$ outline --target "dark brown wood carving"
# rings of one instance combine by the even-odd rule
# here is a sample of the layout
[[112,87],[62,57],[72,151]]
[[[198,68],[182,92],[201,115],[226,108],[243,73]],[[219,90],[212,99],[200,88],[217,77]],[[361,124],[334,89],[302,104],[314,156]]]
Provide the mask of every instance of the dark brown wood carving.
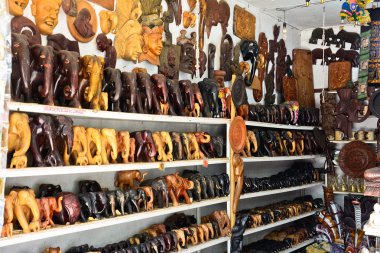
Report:
[[222,70],[226,72],[225,81],[231,81],[232,75],[232,71],[231,66],[233,50],[233,41],[231,36],[227,34],[222,38],[221,46],[220,59],[220,70]]
[[351,80],[351,63],[348,61],[343,61],[341,62],[332,62],[329,64],[328,71],[328,86],[329,90],[334,90],[344,88],[346,87],[347,82]]
[[294,75],[297,80],[297,89],[298,99],[300,107],[315,107],[314,88],[313,80],[312,57],[310,50],[300,49],[293,49],[293,69]]

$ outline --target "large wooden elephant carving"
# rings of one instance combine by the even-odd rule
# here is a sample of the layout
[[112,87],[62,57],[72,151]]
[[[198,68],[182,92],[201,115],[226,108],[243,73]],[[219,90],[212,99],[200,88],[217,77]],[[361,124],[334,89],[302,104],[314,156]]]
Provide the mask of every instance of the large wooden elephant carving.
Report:
[[106,92],[108,95],[108,110],[111,111],[120,111],[120,101],[122,84],[121,77],[121,72],[119,69],[115,69],[109,67],[104,70],[104,76],[103,83],[102,92]]
[[173,145],[171,137],[169,132],[161,131],[163,132],[154,132],[153,135],[153,140],[156,147],[157,153],[157,160],[165,162],[169,161],[173,161]]
[[116,131],[115,129],[105,128],[101,130],[101,140],[102,146],[101,150],[102,164],[116,163],[118,152],[117,142]]
[[13,209],[14,215],[21,227],[24,233],[28,233],[32,231],[34,232],[40,230],[40,214],[37,202],[35,196],[34,191],[30,189],[12,189],[9,195],[12,199],[13,203]]
[[31,151],[33,155],[34,161],[34,165],[38,167],[55,166],[63,166],[64,164],[63,160],[56,145],[55,137],[55,128],[52,116],[42,115],[36,115],[31,118],[29,123],[32,135],[31,140]]
[[99,129],[93,128],[88,128],[86,129],[87,149],[87,155],[88,161],[90,165],[101,165],[102,163],[102,155],[101,157],[102,149],[102,139],[101,134]]
[[140,162],[147,162],[154,161],[154,157],[156,156],[156,148],[153,139],[151,131],[147,130],[146,130],[141,131],[132,133],[132,136],[135,140],[136,151],[135,152],[135,161]]
[[31,140],[31,131],[29,125],[29,118],[27,114],[23,113],[15,113],[10,114],[9,122],[8,137],[8,152],[10,153],[14,152],[11,161],[10,168],[23,168],[27,167],[27,158],[26,154],[29,149]]
[[83,166],[90,164],[87,156],[88,148],[88,144],[86,134],[86,129],[82,126],[74,126],[73,129],[73,142],[72,149],[70,153],[64,152],[64,162],[66,166],[72,165],[73,164]]
[[31,66],[31,84],[33,100],[37,102],[50,105],[54,105],[53,88],[53,78],[54,58],[54,54],[52,46],[44,46],[37,44],[32,46],[30,50],[32,59]]
[[79,68],[79,60],[80,58],[79,53],[71,51],[64,50],[60,50],[57,54],[57,66],[55,72],[54,97],[57,105],[68,106],[70,107],[81,108],[79,101],[78,94],[79,80],[78,82]]
[[194,187],[194,183],[191,181],[187,179],[180,177],[178,171],[176,174],[172,174],[168,175],[165,176],[166,183],[169,196],[173,204],[173,206],[178,206],[179,198],[182,197],[185,199],[186,204],[191,204],[191,201],[189,196],[187,192],[187,190],[192,190]]
[[131,162],[131,157],[135,154],[131,154],[132,149],[131,148],[131,142],[130,133],[127,131],[118,131],[117,134],[117,142],[118,154],[121,159],[121,160],[123,163],[127,163]]
[[54,133],[55,135],[54,140],[62,158],[66,157],[70,155],[72,151],[74,138],[73,125],[73,121],[71,118],[64,116],[58,115],[60,116],[55,116],[53,117],[54,121],[54,128],[55,126]]
[[80,72],[80,78],[79,95],[82,106],[86,108],[90,108],[96,110],[108,110],[108,96],[106,92],[102,92],[102,86],[104,63],[104,58],[96,56],[86,55],[81,58],[82,64],[82,68]]

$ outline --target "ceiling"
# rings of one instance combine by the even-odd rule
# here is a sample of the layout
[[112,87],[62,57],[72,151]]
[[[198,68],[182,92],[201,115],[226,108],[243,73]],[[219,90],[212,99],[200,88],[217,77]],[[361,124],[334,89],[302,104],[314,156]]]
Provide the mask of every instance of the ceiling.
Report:
[[[305,0],[245,0],[245,1],[262,10],[266,13],[272,16],[278,17],[282,20],[284,19],[284,9],[286,14],[285,17],[287,23],[301,30],[309,28],[323,27],[323,6],[320,2],[320,0],[310,0],[311,5],[308,7],[305,6]],[[339,11],[340,13],[341,6],[344,1],[336,0],[326,0],[325,3],[326,9],[326,13],[325,26],[335,26],[340,24]],[[283,10],[277,10],[282,8]]]

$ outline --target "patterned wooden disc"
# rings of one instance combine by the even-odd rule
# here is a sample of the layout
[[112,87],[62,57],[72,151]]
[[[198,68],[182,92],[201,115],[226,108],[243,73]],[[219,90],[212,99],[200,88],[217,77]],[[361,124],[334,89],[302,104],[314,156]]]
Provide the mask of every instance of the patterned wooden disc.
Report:
[[355,178],[363,178],[365,170],[372,168],[376,166],[376,155],[374,151],[370,146],[363,142],[359,141],[354,141],[345,145],[341,150],[339,154],[339,165],[343,172],[349,176]]
[[243,148],[244,148],[247,135],[247,131],[245,123],[242,117],[238,116],[232,120],[229,132],[229,138],[231,147],[235,153],[239,153],[242,152]]

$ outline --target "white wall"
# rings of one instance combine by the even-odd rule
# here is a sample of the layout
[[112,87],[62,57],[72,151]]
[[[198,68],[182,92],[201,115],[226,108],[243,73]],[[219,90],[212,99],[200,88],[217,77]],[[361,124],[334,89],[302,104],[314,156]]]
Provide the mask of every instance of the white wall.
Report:
[[[162,222],[165,217],[160,217],[153,220],[146,220],[135,223],[130,223],[108,228],[79,233],[67,236],[55,237],[48,240],[22,244],[1,249],[1,252],[8,253],[41,252],[47,246],[60,246],[64,250],[71,246],[79,245],[84,243],[88,243],[92,245],[99,246],[124,239],[153,223]],[[105,173],[79,176],[75,175],[60,177],[52,177],[26,178],[15,180],[8,180],[7,185],[7,191],[11,185],[28,185],[36,189],[41,182],[47,183],[62,184],[65,191],[76,191],[76,182],[82,179],[91,179],[98,180],[105,187],[112,187],[114,173]],[[143,128],[152,129],[165,129],[170,128],[180,131],[195,131],[194,127],[216,133],[220,133],[224,131],[214,127],[210,127],[182,125],[151,124],[147,124],[143,122],[137,122],[132,124],[120,121],[82,121],[78,120],[76,124],[93,125],[99,127],[106,126],[121,129],[139,129]],[[228,32],[232,37],[235,44],[241,40],[233,35],[233,6],[237,4],[253,13],[256,17],[256,38],[260,32],[265,32],[267,36],[268,40],[273,38],[272,30],[273,24],[283,25],[271,17],[263,13],[255,7],[240,0],[230,0],[229,3],[231,10]],[[217,49],[215,57],[215,69],[219,69],[220,45],[222,35],[220,25],[213,28],[209,40],[205,34],[205,45],[204,50],[207,54],[208,44],[210,42],[216,45]],[[143,67],[147,68],[150,74],[157,73],[157,67],[145,62],[136,64],[119,59],[116,66],[123,71],[130,71],[135,67]],[[300,43],[299,31],[288,26],[288,33],[286,43],[289,55],[294,47],[298,47]],[[63,33],[68,39],[74,40],[69,32],[66,23],[66,17],[62,9],[60,10],[58,26],[55,28],[54,33]],[[95,40],[85,44],[79,42],[81,55],[91,54],[102,55],[104,54],[97,50]],[[225,171],[226,165],[219,165],[217,166],[210,166],[205,173],[221,173]],[[226,209],[225,205],[220,205],[202,209],[202,215],[209,213],[211,210]],[[174,23],[170,26],[173,36],[173,43],[183,25],[177,27]],[[30,11],[30,6],[28,6],[25,11],[24,15],[34,21]],[[182,0],[183,12],[189,9],[186,0]],[[180,79],[191,79],[191,75],[180,73]],[[248,90],[249,102],[253,104],[252,90]],[[97,13],[103,8],[91,3]],[[158,172],[152,172],[149,178],[161,174]],[[188,29],[188,34],[193,31],[197,31],[197,27],[193,29]],[[43,35],[43,44],[46,44],[46,37]],[[163,2],[164,10],[167,9],[165,0]],[[225,247],[217,251],[217,252],[226,251]],[[100,27],[98,27],[98,33],[100,33]],[[200,79],[194,79],[195,83]],[[169,173],[174,171],[167,171],[164,173]],[[263,88],[265,93],[265,84]],[[195,213],[195,210],[189,213]]]

